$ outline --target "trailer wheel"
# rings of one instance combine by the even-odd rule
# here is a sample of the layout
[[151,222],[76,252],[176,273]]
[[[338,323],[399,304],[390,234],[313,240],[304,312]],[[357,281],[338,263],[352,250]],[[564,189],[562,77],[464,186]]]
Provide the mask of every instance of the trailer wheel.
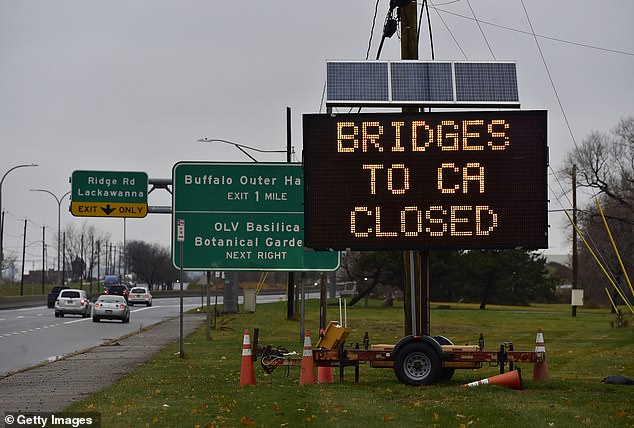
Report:
[[429,385],[439,379],[441,367],[441,361],[436,351],[429,345],[425,343],[415,342],[406,345],[398,351],[394,365],[394,369],[397,379],[402,383],[413,386]]

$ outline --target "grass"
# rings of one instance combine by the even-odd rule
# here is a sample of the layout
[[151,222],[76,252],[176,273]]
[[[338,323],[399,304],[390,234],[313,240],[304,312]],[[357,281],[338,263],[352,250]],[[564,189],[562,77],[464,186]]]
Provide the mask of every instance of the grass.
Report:
[[[6,283],[0,284],[0,296],[8,297],[9,296],[19,296],[21,287],[24,296],[37,296],[48,295],[52,288],[61,284],[57,284],[45,283],[44,292],[42,294],[42,287],[41,283],[27,283],[22,286],[18,283]],[[80,288],[79,283],[69,283],[67,286],[73,288]],[[85,282],[83,286],[83,290],[89,291],[90,287],[89,283]],[[99,289],[96,280],[92,286],[95,291]]]
[[[273,427],[296,426],[381,427],[385,426],[458,427],[476,426],[489,427],[634,427],[634,386],[603,384],[600,380],[609,375],[623,374],[634,377],[634,331],[632,327],[612,329],[610,323],[615,317],[606,310],[579,310],[573,319],[568,305],[537,305],[524,308],[491,306],[484,312],[469,304],[432,304],[431,321],[432,334],[443,334],[458,344],[477,344],[479,333],[484,333],[486,349],[495,350],[504,341],[513,341],[516,350],[534,350],[537,328],[543,329],[548,358],[549,382],[531,381],[532,364],[523,365],[524,390],[515,390],[499,386],[461,387],[464,383],[498,374],[498,367],[487,367],[477,370],[458,370],[451,380],[426,387],[409,387],[398,383],[391,369],[374,369],[362,364],[359,383],[355,384],[353,368],[347,369],[344,383],[299,385],[299,368],[279,368],[268,376],[256,365],[257,386],[239,387],[243,329],[260,328],[260,344],[282,345],[301,354],[298,321],[285,320],[286,302],[258,306],[256,313],[228,317],[223,328],[212,332],[212,341],[206,341],[204,326],[185,340],[185,359],[177,358],[178,343],[159,353],[148,363],[123,378],[115,385],[74,404],[66,410],[102,412],[103,427],[226,427],[253,426]],[[368,332],[371,343],[395,343],[403,334],[403,307],[386,308],[371,299],[368,306],[348,307],[348,325],[353,329],[347,343],[362,342],[364,333]],[[315,300],[306,304],[306,326],[316,332],[319,312]],[[328,306],[329,319],[337,319],[336,307]]]

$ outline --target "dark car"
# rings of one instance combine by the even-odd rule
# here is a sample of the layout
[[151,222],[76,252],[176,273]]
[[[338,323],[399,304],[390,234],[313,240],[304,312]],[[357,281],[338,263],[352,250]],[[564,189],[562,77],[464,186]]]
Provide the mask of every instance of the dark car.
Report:
[[54,286],[48,294],[47,303],[48,308],[54,308],[55,302],[60,292],[65,289],[69,289],[71,287],[65,286]]
[[119,295],[125,297],[126,301],[128,300],[128,296],[129,292],[127,286],[125,285],[118,284],[116,284],[111,285],[106,285],[104,290],[104,294],[109,295]]

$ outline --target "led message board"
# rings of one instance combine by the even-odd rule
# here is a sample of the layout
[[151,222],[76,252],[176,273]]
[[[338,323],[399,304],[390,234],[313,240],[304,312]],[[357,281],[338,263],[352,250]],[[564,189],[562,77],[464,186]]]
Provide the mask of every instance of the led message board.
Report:
[[548,248],[547,201],[547,111],[483,111],[479,112],[325,114],[308,114],[303,116],[305,200],[305,246],[319,250],[334,249],[373,250],[400,249],[502,249],[519,247],[529,249]]

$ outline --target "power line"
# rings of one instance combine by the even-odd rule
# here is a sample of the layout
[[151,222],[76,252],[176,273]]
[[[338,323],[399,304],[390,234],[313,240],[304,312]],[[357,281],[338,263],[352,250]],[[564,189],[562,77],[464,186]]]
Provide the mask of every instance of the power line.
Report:
[[[437,6],[442,6],[451,4],[459,2],[463,0],[452,0],[454,1],[450,1],[442,3],[438,3]],[[424,3],[426,0],[422,2]]]
[[472,7],[469,0],[467,0],[467,2],[468,6],[479,29],[491,54],[494,60],[496,60],[495,54],[494,54],[492,49],[483,30],[479,20],[478,20]]
[[368,44],[368,46],[365,58],[367,60],[369,57],[370,52],[371,48],[374,30],[376,23],[376,18],[377,18],[379,2],[381,0],[376,0],[374,14],[372,22],[371,30],[369,39]]
[[[524,0],[520,0],[533,37],[549,79],[560,109],[576,150],[579,151],[579,148],[575,138],[555,84],[551,74],[549,68],[533,26],[529,15],[525,5]],[[614,280],[616,279],[614,273],[611,271],[607,261],[590,234],[587,234],[587,237],[590,242],[589,246],[593,247],[595,252],[601,259],[600,263],[607,269],[606,273]],[[567,193],[564,189],[557,175],[550,164],[549,166],[564,195],[570,204],[570,202]],[[549,188],[564,211],[566,212],[569,219],[571,218],[567,211],[563,206],[560,199],[548,184],[548,188]],[[574,229],[573,233],[577,233],[577,225],[573,224]],[[596,195],[593,189],[593,194],[596,199]]]
[[440,13],[438,8],[434,6],[434,4],[430,1],[428,2],[432,4],[432,7],[436,12],[438,14],[439,18],[451,36],[455,43],[458,48],[466,60],[468,60],[468,58],[466,54],[457,40],[453,33],[444,19]]
[[419,19],[417,35],[417,46],[419,46],[420,35],[422,27],[422,18],[426,11],[427,18],[428,30],[430,42],[430,47],[431,59],[434,60],[435,58],[434,45],[433,40],[433,36],[429,11],[428,1],[424,0],[421,7],[421,13]]
[[[532,33],[541,58],[556,98],[565,122],[573,143],[577,152],[579,149],[576,140],[566,113],[560,98],[555,84],[551,74],[547,63],[536,35],[529,15],[523,0],[521,2],[524,12]],[[561,189],[563,194],[568,198],[567,193],[564,189],[559,179],[558,175],[554,173],[552,166],[548,165],[553,173],[555,178]]]
[[[608,48],[588,44],[579,42],[576,42],[547,35],[537,34],[527,31],[518,29],[503,25],[481,20],[477,22],[511,31],[529,35],[540,38],[577,46],[590,49],[598,50],[621,55],[634,56],[634,52],[631,52]],[[441,12],[469,20],[473,20],[473,18],[465,15],[439,8],[432,3],[432,7],[436,10],[439,16]]]

